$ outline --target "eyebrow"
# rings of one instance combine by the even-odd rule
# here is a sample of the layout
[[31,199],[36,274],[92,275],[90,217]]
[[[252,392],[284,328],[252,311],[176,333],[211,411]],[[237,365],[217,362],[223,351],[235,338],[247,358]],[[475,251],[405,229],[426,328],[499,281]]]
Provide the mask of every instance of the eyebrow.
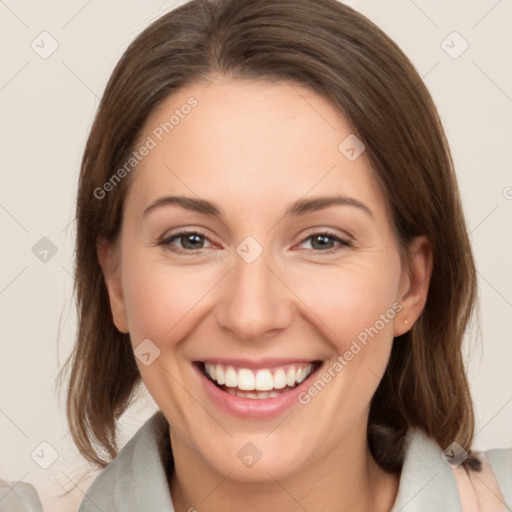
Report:
[[[347,196],[337,195],[307,199],[301,199],[293,202],[285,212],[285,217],[298,216],[308,213],[320,210],[336,205],[350,206],[358,208],[374,219],[374,216],[370,208],[358,200]],[[221,209],[208,200],[183,196],[166,196],[156,200],[143,211],[143,218],[150,212],[158,208],[175,204],[185,209],[212,216],[224,219],[225,215]]]

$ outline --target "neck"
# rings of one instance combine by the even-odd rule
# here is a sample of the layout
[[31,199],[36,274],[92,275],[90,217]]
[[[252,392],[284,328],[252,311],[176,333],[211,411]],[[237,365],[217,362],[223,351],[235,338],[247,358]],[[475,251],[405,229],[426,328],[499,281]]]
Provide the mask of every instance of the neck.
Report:
[[216,471],[200,456],[187,445],[174,438],[171,432],[171,442],[175,464],[175,469],[170,478],[170,488],[175,512],[223,512],[227,510],[236,510],[240,512],[278,510],[284,512],[302,510],[310,512],[323,512],[327,510],[335,510],[339,512],[355,512],[372,510],[374,512],[390,512],[398,490],[399,475],[387,473],[380,468],[370,453],[365,436],[360,436],[358,443],[354,443],[352,439],[288,477],[275,479],[268,470],[268,477],[265,481],[249,482],[232,479],[229,473],[225,475]]

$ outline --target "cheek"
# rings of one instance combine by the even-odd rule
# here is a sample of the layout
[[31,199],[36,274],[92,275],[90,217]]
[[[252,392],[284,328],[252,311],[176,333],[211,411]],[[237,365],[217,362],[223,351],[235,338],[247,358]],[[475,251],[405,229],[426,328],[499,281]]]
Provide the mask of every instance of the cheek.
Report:
[[142,250],[131,252],[132,256],[123,268],[123,290],[125,298],[129,329],[134,345],[146,338],[154,340],[156,344],[161,344],[165,338],[167,344],[172,344],[174,340],[180,339],[177,334],[182,331],[187,323],[188,316],[199,304],[201,300],[213,286],[215,282],[214,272],[206,266],[197,265],[186,268],[175,265],[171,265],[163,258],[156,258]]
[[353,340],[359,339],[362,343],[376,337],[380,339],[393,339],[393,320],[399,308],[398,297],[398,290],[401,268],[398,256],[390,255],[383,257],[347,261],[337,267],[331,266],[320,267],[305,276],[297,274],[293,277],[293,289],[311,311],[310,318],[321,330],[324,335],[336,348],[339,354],[348,350]]
[[[398,301],[398,289],[401,272],[400,259],[389,257],[369,258],[365,264],[363,260],[316,273],[304,282],[298,292],[313,313],[310,318],[318,317],[315,323],[333,350],[325,369],[300,398],[304,404],[313,403],[315,417],[324,418],[326,423],[332,422],[342,424],[356,422],[367,413],[370,401],[378,386],[388,363],[393,341],[393,322],[401,307]],[[325,412],[325,401],[335,404],[330,412]],[[321,393],[323,398],[315,399]],[[297,287],[301,281],[297,280]]]

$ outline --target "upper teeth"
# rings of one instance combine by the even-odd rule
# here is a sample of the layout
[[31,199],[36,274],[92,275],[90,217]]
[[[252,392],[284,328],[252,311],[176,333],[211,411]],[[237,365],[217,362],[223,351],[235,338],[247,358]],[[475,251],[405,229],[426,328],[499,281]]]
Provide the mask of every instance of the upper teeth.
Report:
[[287,386],[292,387],[304,381],[311,372],[313,368],[314,364],[309,364],[305,366],[290,366],[285,368],[269,369],[261,369],[254,372],[250,369],[244,368],[237,369],[231,366],[226,367],[220,364],[215,364],[205,363],[205,369],[212,379],[220,385],[224,385],[233,388],[237,387],[241,390],[247,390],[268,391],[274,389],[281,389]]

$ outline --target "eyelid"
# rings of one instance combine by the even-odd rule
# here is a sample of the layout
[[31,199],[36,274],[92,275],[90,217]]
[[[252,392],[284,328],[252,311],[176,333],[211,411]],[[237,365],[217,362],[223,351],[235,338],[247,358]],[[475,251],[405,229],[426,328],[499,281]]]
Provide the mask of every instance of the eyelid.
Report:
[[205,231],[201,228],[192,226],[193,227],[176,228],[175,230],[167,231],[160,238],[161,242],[177,236],[181,234],[181,235],[190,234],[198,234],[204,237],[209,239],[209,235],[207,235]]
[[301,235],[301,242],[313,235],[318,235],[323,234],[346,241],[351,243],[355,243],[355,238],[351,234],[346,231],[342,231],[337,228],[333,228],[318,226],[306,229],[306,234]]

